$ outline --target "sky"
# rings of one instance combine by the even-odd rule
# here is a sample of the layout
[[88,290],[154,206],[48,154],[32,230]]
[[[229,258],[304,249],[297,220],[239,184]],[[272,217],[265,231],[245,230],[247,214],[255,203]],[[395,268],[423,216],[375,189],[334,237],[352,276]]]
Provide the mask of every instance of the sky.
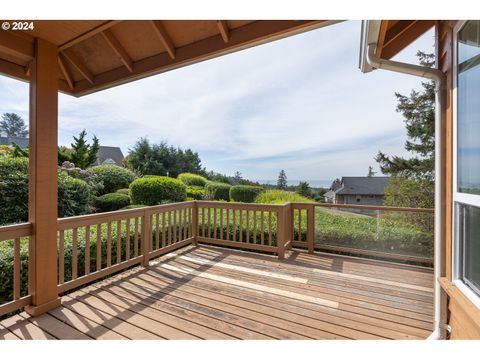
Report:
[[[199,153],[203,167],[229,176],[239,171],[247,178],[254,180],[275,180],[280,170],[284,169],[289,180],[329,181],[342,176],[365,176],[370,165],[380,174],[374,158],[380,149],[387,154],[408,155],[403,147],[406,140],[406,132],[402,116],[395,111],[396,102],[395,93],[409,94],[412,89],[420,89],[421,78],[379,70],[364,75],[358,68],[360,37],[360,21],[347,21],[182,68],[79,98],[59,94],[59,144],[69,146],[73,136],[86,129],[90,139],[95,134],[100,140],[101,145],[120,146],[125,156],[139,138],[146,137],[153,143],[164,141],[171,145],[191,149]],[[0,75],[0,114],[13,111],[28,120],[28,84]],[[396,60],[417,63],[415,54],[418,49],[433,52],[433,31],[430,31],[397,56]]]

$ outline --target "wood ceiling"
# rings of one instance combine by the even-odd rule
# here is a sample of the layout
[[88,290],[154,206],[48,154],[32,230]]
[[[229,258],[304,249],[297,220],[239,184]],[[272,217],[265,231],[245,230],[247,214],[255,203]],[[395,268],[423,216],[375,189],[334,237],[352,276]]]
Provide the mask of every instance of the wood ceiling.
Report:
[[0,31],[0,73],[22,80],[29,81],[29,65],[34,55],[34,38],[38,37],[57,45],[59,49],[58,67],[60,91],[76,96],[80,96],[145,77],[277,39],[331,24],[331,21],[319,20],[174,20],[163,21],[157,20],[98,21],[88,20],[48,21],[34,21],[34,30],[22,31]]

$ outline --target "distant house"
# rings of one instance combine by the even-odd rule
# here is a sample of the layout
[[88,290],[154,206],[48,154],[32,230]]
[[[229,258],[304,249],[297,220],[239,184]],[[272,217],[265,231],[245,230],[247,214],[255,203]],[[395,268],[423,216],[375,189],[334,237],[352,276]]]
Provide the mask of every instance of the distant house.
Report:
[[335,199],[335,191],[331,190],[328,190],[324,195],[324,199],[326,203],[334,203]]
[[341,184],[342,186],[335,191],[335,195],[332,202],[336,204],[375,205],[384,205],[384,195],[386,186],[388,185],[389,177],[342,177]]
[[97,155],[97,159],[94,165],[100,165],[115,164],[120,166],[124,165],[123,164],[124,157],[120,147],[100,146]]
[[24,137],[10,136],[8,136],[0,135],[0,145],[11,145],[12,143],[16,143],[20,148],[24,149],[28,147],[29,145],[29,139]]

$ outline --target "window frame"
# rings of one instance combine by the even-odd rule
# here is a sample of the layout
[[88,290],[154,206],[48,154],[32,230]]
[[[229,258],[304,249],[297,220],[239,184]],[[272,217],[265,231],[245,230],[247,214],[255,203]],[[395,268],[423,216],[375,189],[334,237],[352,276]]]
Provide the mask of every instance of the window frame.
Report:
[[458,64],[458,34],[469,20],[462,21],[458,21],[453,30],[453,47],[452,78],[453,116],[452,118],[453,122],[453,157],[452,205],[452,214],[453,218],[452,227],[452,281],[466,297],[480,309],[480,295],[468,286],[461,278],[463,262],[462,261],[462,246],[460,238],[460,216],[459,205],[473,206],[480,208],[480,195],[477,195],[458,192],[458,85],[458,74],[457,70]]

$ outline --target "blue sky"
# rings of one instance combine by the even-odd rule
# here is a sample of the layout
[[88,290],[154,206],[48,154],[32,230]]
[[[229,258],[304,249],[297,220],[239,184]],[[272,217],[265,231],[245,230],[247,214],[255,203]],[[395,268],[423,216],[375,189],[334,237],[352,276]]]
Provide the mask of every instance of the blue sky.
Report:
[[[382,70],[363,75],[358,68],[360,21],[349,21],[228,55],[83,97],[79,99],[64,95],[59,97],[59,145],[70,145],[73,136],[85,128],[90,135],[96,134],[102,145],[120,146],[126,155],[137,139],[146,136],[153,143],[165,141],[172,145],[191,148],[199,153],[206,169],[232,175],[237,170],[249,179],[276,179],[280,169],[285,169],[289,179],[328,180],[343,176],[365,176],[370,165],[379,170],[373,158],[379,150],[392,154],[404,155],[405,129],[401,115],[395,112],[396,99],[393,92],[409,93],[411,89],[420,87],[420,79]],[[0,113],[15,112],[28,119],[28,84],[0,76]],[[416,62],[415,53],[417,49],[433,51],[433,33],[431,31],[395,58],[401,61]]]

